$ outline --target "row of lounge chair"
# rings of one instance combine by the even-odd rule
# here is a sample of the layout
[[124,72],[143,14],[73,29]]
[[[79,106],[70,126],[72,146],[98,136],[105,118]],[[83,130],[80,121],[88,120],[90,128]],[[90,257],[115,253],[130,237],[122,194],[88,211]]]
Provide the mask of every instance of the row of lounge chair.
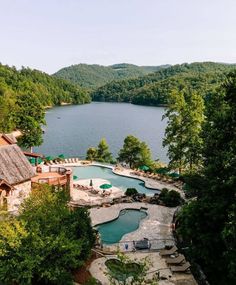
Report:
[[90,187],[78,184],[75,184],[73,185],[75,189],[76,188],[80,190],[94,190],[94,189],[91,185]]
[[175,186],[178,188],[181,188],[182,186],[182,182],[178,181],[177,182],[170,178],[163,176],[162,175],[148,172],[145,172],[140,170],[136,170],[130,173],[137,176],[140,176],[153,179],[155,180],[164,182],[173,184]]
[[[92,193],[93,194],[97,194],[101,191],[95,189],[91,186],[87,187],[89,186],[86,186],[78,184],[74,184],[74,186],[73,184],[74,188],[81,190],[85,190],[86,192],[86,190]],[[102,197],[106,197],[111,195],[111,191],[107,191],[103,190],[101,194]]]
[[59,164],[72,163],[76,163],[80,162],[82,162],[80,163],[85,165],[91,163],[88,161],[81,161],[81,159],[77,158],[68,158],[64,159],[57,159],[49,161],[48,161],[44,164],[49,165]]
[[[184,255],[180,254],[177,253],[178,249],[176,246],[171,247],[173,248],[160,250],[160,256],[164,258],[167,265],[168,266],[170,266],[170,270],[173,272],[179,272],[183,273],[188,271],[190,267],[191,266],[189,262],[186,262]],[[170,256],[175,255],[177,254],[177,256],[173,257]]]

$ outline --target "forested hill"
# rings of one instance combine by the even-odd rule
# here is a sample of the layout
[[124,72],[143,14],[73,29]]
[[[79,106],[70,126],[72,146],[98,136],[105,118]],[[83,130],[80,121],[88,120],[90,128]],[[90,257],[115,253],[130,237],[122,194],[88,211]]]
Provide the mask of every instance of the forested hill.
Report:
[[60,70],[54,74],[55,77],[62,78],[68,80],[72,82],[91,89],[95,89],[104,85],[114,80],[120,80],[130,78],[136,78],[140,76],[146,75],[164,68],[168,67],[170,65],[154,66],[140,66],[129,64],[124,63],[120,64],[117,64],[109,66],[95,65],[81,64],[69,66],[64,68]]
[[10,91],[14,93],[20,93],[29,92],[37,96],[43,106],[48,106],[59,105],[64,102],[65,103],[70,103],[81,104],[90,102],[90,98],[86,89],[80,87],[69,82],[65,80],[59,79],[37,70],[33,70],[29,68],[23,68],[19,71],[15,68],[0,64],[0,87],[2,91],[6,90]]
[[44,121],[44,107],[47,106],[59,105],[63,103],[81,104],[85,103],[89,103],[91,99],[87,91],[83,88],[61,79],[55,78],[45,73],[27,68],[22,68],[19,72],[16,68],[3,65],[0,64],[0,132],[8,132],[16,128],[23,130],[24,128],[27,133],[30,129],[37,131],[37,126],[40,133],[40,126]]
[[157,106],[161,104],[167,104],[168,96],[173,89],[177,90],[181,90],[184,88],[191,88],[200,92],[204,95],[211,89],[215,87],[224,78],[226,73],[236,68],[236,65],[223,64],[208,62],[198,63],[176,65],[163,69],[151,74],[134,79],[129,79],[111,82],[93,91],[91,95],[94,101],[125,102],[130,102],[136,104]]

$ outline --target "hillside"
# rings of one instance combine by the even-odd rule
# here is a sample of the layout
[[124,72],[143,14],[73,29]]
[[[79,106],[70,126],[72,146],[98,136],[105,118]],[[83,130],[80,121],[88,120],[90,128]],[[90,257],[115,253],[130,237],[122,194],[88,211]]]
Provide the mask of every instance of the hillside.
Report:
[[104,85],[114,80],[120,80],[130,78],[136,78],[140,76],[146,75],[164,68],[168,67],[170,65],[156,66],[140,66],[129,64],[124,63],[120,64],[116,64],[109,66],[95,65],[81,64],[69,66],[64,68],[53,74],[56,77],[68,80],[72,82],[87,88],[95,89]]
[[136,104],[157,106],[161,104],[167,104],[168,96],[173,89],[180,90],[184,88],[191,88],[202,93],[204,95],[212,88],[218,84],[224,77],[227,72],[236,69],[236,65],[223,64],[208,62],[197,63],[177,65],[162,69],[154,73],[133,79],[129,79],[111,82],[93,91],[91,95],[94,101],[123,102],[130,102]]
[[[26,131],[31,129],[36,131],[36,125],[40,131],[40,124],[44,123],[44,113],[43,109],[47,106],[60,105],[64,103],[79,104],[89,103],[91,99],[87,91],[83,88],[61,79],[55,78],[45,73],[27,68],[23,68],[19,71],[15,68],[0,64],[0,132],[9,132],[16,128],[20,129],[25,128]],[[23,123],[25,127],[21,127]]]

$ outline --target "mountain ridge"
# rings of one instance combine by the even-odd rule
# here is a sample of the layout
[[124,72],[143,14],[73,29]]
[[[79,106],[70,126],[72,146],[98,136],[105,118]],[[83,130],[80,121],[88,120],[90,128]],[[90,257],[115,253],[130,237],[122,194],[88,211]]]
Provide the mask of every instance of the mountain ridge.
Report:
[[119,63],[107,66],[96,64],[89,64],[79,63],[81,64],[76,64],[66,67],[62,68],[52,75],[56,77],[71,81],[72,83],[77,84],[83,87],[91,89],[95,89],[104,85],[114,80],[120,80],[124,79],[135,78],[155,72],[163,68],[169,67],[169,65],[151,66],[140,66],[132,64],[126,63]]

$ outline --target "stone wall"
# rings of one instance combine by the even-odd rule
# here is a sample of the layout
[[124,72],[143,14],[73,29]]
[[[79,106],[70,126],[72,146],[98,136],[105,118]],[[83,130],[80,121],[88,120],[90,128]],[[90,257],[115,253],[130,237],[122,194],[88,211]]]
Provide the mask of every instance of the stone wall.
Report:
[[13,213],[17,213],[20,205],[26,197],[30,194],[31,190],[31,180],[28,180],[28,181],[15,185],[14,184],[14,189],[9,196],[8,198],[7,196],[8,204],[8,211]]

